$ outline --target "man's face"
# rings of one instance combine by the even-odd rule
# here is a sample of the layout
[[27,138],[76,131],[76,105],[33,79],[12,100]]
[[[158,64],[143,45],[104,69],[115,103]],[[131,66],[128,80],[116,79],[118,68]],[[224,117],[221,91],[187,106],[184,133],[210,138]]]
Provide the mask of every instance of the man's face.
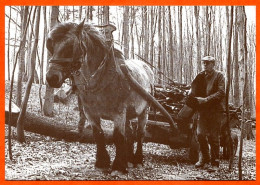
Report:
[[213,70],[214,66],[214,62],[210,61],[202,61],[202,70],[207,72],[211,72]]

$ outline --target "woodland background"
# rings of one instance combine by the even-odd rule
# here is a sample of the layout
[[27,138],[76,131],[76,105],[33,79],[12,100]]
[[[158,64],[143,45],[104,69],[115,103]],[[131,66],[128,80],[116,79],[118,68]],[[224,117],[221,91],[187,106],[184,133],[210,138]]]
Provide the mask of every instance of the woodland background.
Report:
[[[6,38],[5,49],[6,55],[5,66],[5,71],[6,81],[11,79],[15,63],[18,62],[14,75],[17,82],[17,93],[15,101],[19,107],[21,104],[21,82],[26,82],[31,76],[34,83],[45,84],[45,75],[48,64],[48,52],[45,45],[47,35],[51,28],[55,23],[57,18],[62,22],[72,21],[73,22],[80,22],[85,18],[87,22],[97,25],[104,25],[108,23],[113,23],[117,28],[113,35],[117,47],[121,48],[126,58],[132,58],[143,59],[153,65],[157,83],[167,86],[169,82],[168,78],[177,82],[182,83],[189,84],[196,75],[201,69],[201,57],[208,55],[212,55],[217,59],[216,68],[226,74],[226,70],[228,47],[228,39],[230,27],[233,27],[231,50],[231,85],[229,102],[238,107],[244,103],[248,116],[255,117],[256,91],[256,30],[255,7],[234,6],[233,23],[230,24],[231,15],[229,6],[44,6],[40,7],[26,6],[6,6],[5,11],[6,16],[5,25]],[[54,91],[47,87],[45,101],[41,101],[42,107],[46,115],[50,115],[53,108],[51,95]]]
[[[228,77],[227,66],[230,62],[230,87],[229,102],[236,107],[243,105],[247,117],[255,117],[256,91],[256,20],[255,7],[236,6],[232,7],[226,6],[41,6],[6,6],[5,13],[5,53],[6,101],[13,92],[12,99],[21,109],[17,122],[17,136],[11,132],[11,128],[6,126],[6,144],[5,157],[6,179],[15,180],[27,179],[38,180],[83,180],[118,179],[107,174],[98,174],[94,167],[94,153],[95,148],[93,144],[84,145],[78,142],[69,142],[29,132],[23,132],[23,121],[26,113],[33,113],[45,120],[49,119],[61,123],[60,127],[71,126],[75,127],[79,119],[76,96],[69,97],[68,103],[54,103],[54,89],[49,88],[45,80],[45,76],[50,56],[45,46],[48,33],[56,23],[58,18],[62,22],[72,21],[78,23],[84,19],[95,25],[104,25],[112,22],[118,29],[114,32],[115,47],[119,48],[124,52],[125,58],[134,58],[147,61],[151,64],[156,75],[156,83],[164,87],[172,85],[172,81],[180,83],[189,84],[201,69],[201,56],[212,55],[217,59],[216,68],[224,73]],[[237,164],[237,153],[234,160],[235,167],[229,172],[227,161],[221,159],[221,170],[214,174],[196,170],[188,159],[188,148],[172,149],[166,145],[151,143],[145,143],[145,168],[132,170],[127,177],[121,179],[135,180],[139,179],[158,180],[156,179],[173,180],[232,180],[237,179],[238,173]],[[256,180],[256,160],[255,139],[245,141],[243,160],[243,180]],[[114,146],[109,144],[108,149],[114,158]],[[104,126],[112,127],[110,122],[103,122]],[[15,82],[13,86],[9,84],[13,77]],[[233,130],[240,136],[240,129]],[[7,142],[7,135],[9,141],[14,137],[13,143]],[[12,144],[13,160],[10,150]],[[230,49],[231,57],[227,56]],[[48,118],[43,116],[53,116]]]

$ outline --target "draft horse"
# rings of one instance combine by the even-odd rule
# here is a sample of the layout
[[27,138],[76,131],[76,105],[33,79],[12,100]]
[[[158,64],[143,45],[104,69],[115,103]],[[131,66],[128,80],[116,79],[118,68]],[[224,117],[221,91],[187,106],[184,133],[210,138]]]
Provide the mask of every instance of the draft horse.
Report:
[[[154,83],[154,76],[152,71],[148,65],[141,61],[137,60],[125,60],[121,51],[113,48],[113,45],[108,44],[103,34],[90,24],[85,24],[83,20],[80,24],[72,23],[61,23],[57,25],[50,31],[47,41],[47,48],[52,55],[46,76],[46,79],[50,87],[59,88],[63,84],[65,79],[70,78],[81,100],[85,115],[92,125],[93,133],[97,146],[95,167],[102,169],[108,169],[110,166],[110,158],[105,146],[105,142],[104,133],[101,127],[101,118],[114,121],[114,131],[113,136],[116,149],[116,155],[112,165],[113,172],[126,173],[128,167],[132,167],[135,165],[142,165],[143,159],[142,144],[146,125],[148,117],[148,108],[150,103],[158,107],[171,121],[171,125],[173,125],[173,121],[169,115],[151,95]],[[130,125],[130,120],[137,117],[138,118],[137,135],[137,148],[134,154],[134,142],[132,129]]]

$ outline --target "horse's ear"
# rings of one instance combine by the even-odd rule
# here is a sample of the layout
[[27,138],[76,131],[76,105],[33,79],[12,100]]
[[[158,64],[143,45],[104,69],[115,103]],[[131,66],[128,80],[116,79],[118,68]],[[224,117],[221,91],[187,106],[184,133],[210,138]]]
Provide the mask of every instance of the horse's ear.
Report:
[[83,21],[77,26],[76,31],[78,35],[79,36],[80,36],[84,27],[85,18],[84,20],[83,18]]
[[60,24],[61,22],[57,16],[56,21],[56,23]]

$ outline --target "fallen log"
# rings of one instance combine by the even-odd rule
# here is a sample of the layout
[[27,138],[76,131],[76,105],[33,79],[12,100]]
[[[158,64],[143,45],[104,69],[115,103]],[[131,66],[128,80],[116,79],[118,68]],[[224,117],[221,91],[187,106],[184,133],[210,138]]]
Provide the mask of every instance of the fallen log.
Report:
[[[24,129],[27,131],[43,135],[52,137],[70,142],[76,142],[93,143],[95,142],[92,133],[92,129],[89,127],[85,128],[82,134],[79,134],[77,130],[77,125],[75,122],[75,127],[73,126],[65,125],[51,118],[34,114],[35,113],[27,112],[25,117],[24,124]],[[172,132],[170,127],[168,123],[159,122],[155,121],[148,121],[145,134],[144,142],[153,142],[168,145],[172,148],[188,147],[189,143],[187,134],[183,134],[177,129]],[[108,128],[104,128],[105,139],[107,144],[113,144],[113,129]],[[13,114],[11,122],[11,126],[16,126],[16,122],[19,114]],[[9,114],[8,111],[5,111],[5,117],[8,117]],[[8,120],[6,119],[4,124],[8,124]],[[136,121],[133,121],[134,125]]]

